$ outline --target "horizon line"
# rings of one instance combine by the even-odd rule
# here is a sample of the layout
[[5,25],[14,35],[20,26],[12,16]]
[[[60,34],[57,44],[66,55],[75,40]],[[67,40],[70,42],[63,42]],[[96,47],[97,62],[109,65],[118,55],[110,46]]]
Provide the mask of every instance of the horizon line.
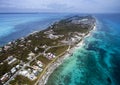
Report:
[[66,13],[70,14],[68,13],[73,14],[77,14],[75,13],[82,14],[120,14],[120,12],[107,12],[109,13],[105,12],[97,13],[98,12],[94,13],[89,13],[85,12],[87,13],[82,12],[84,13],[78,12],[0,12],[0,14],[33,14],[46,13],[64,13],[68,14]]

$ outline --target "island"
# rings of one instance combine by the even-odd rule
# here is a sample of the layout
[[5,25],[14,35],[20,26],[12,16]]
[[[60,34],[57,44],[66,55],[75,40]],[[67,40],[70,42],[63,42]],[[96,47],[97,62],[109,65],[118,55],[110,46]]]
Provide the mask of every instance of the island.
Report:
[[23,37],[14,41],[10,42],[7,44],[1,47],[0,48],[0,85],[45,85],[46,82],[51,73],[62,63],[65,58],[65,56],[69,56],[72,55],[73,51],[77,45],[77,47],[81,46],[79,45],[86,36],[89,35],[90,31],[96,26],[96,21],[94,17],[92,16],[80,16],[76,15],[76,16],[67,17],[67,18],[61,20],[54,23],[46,29],[41,31],[37,31],[32,33],[25,37]]

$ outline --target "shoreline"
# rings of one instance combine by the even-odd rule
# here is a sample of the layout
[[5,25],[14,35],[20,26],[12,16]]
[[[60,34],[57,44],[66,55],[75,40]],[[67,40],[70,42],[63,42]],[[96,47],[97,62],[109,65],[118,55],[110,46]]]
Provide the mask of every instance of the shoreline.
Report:
[[[62,19],[57,19],[55,20],[54,20],[50,22],[46,25],[42,27],[36,28],[38,30],[33,31],[28,33],[23,36],[20,36],[20,37],[9,40],[9,41],[2,44],[0,44],[0,48],[1,48],[7,45],[12,42],[16,42],[16,40],[20,40],[24,38],[26,38],[31,35],[33,35],[40,32],[45,31],[43,30],[49,29],[47,28],[56,22],[57,22]],[[4,37],[1,37],[2,40]],[[65,17],[61,18],[64,19],[64,18]]]
[[[28,47],[31,46],[35,51],[35,48],[33,47],[37,46],[37,47],[44,46],[40,43],[44,43],[47,39],[48,41],[47,36],[49,34],[46,34],[46,36],[44,34],[44,32],[46,32],[55,27],[50,28],[52,27],[47,27],[46,29],[39,31],[34,31],[26,36],[24,37],[22,37],[18,39],[7,43],[1,50],[1,52],[8,51],[7,54],[4,53],[1,55],[5,55],[4,59],[3,57],[4,60],[6,56],[8,54],[12,55],[14,54],[15,56],[14,57],[19,59],[20,58],[20,60],[25,62],[25,64],[23,62],[23,70],[26,66],[25,65],[26,63],[27,65],[35,60],[35,59],[40,55],[36,53],[37,55],[37,56],[28,62],[25,61],[26,58],[28,53],[24,54],[26,55],[24,59],[23,57],[22,59],[18,56],[22,56],[17,54],[23,53],[23,51],[20,51],[25,49],[24,48],[26,48],[28,49],[25,51],[30,51],[28,50],[32,48]],[[46,84],[48,80],[50,75],[54,72],[55,69],[61,65],[64,61],[66,59],[72,56],[73,54],[76,50],[77,49],[84,45],[84,38],[89,37],[91,35],[91,31],[93,31],[96,27],[96,23],[95,21],[91,21],[91,20],[95,19],[93,18],[91,19],[90,19],[91,23],[89,24],[90,26],[86,32],[83,32],[83,33],[80,38],[77,39],[77,43],[75,40],[75,43],[71,44],[71,43],[64,44],[67,45],[68,45],[68,47],[58,55],[50,62],[44,67],[42,72],[41,72],[39,76],[36,76],[37,78],[34,83],[34,85],[44,85]],[[5,84],[9,83],[13,77],[14,75],[14,79],[18,73],[22,68],[20,68],[19,71],[15,72],[16,73],[12,75],[8,81],[7,79],[7,83],[6,81]],[[8,52],[14,51],[14,48],[19,48],[19,47],[22,49],[20,50],[19,49],[15,49],[17,50],[16,53],[11,54]],[[30,42],[35,39],[34,38],[36,39],[40,39],[37,43],[33,42],[31,43]],[[50,40],[48,43],[46,43],[49,47],[49,45]],[[45,52],[47,50],[44,50],[41,54]],[[38,42],[40,44],[42,45],[38,46]],[[46,38],[44,41],[44,36],[46,37]],[[39,36],[43,36],[43,37],[39,37]],[[50,45],[54,45],[52,44],[50,43]],[[69,41],[72,42],[72,41],[73,40]],[[34,43],[36,44],[34,45],[33,43]],[[23,48],[24,45],[25,47]],[[66,29],[68,29],[67,27]],[[74,35],[76,35],[75,33]],[[49,48],[48,46],[47,48]],[[12,69],[11,67],[10,69]],[[63,26],[64,28],[64,25]],[[43,41],[40,41],[41,40]]]
[[60,66],[64,61],[66,59],[70,57],[71,57],[71,56],[74,52],[74,51],[78,49],[82,46],[84,45],[84,40],[85,38],[90,36],[92,31],[95,31],[96,27],[96,23],[91,30],[85,35],[84,35],[81,40],[77,45],[76,43],[74,47],[73,45],[73,47],[69,49],[68,47],[67,51],[68,52],[66,52],[59,58],[53,63],[50,65],[49,65],[47,69],[49,70],[46,70],[46,71],[41,78],[42,79],[38,79],[36,83],[33,85],[46,85],[47,82],[50,76],[54,71],[54,70]]

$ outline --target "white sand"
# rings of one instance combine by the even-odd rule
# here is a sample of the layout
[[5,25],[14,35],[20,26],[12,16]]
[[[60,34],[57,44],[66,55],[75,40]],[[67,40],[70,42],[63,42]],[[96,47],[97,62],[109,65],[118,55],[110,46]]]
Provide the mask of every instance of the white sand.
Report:
[[56,62],[51,64],[49,67],[49,68],[39,81],[38,82],[37,81],[38,85],[45,85],[46,84],[49,77],[58,66],[62,64],[64,60],[70,57],[74,51],[84,45],[84,38],[91,36],[91,31],[94,31],[96,28],[96,24],[93,29],[85,36],[81,39],[83,40],[81,41],[73,47],[61,57],[57,59],[57,61]]

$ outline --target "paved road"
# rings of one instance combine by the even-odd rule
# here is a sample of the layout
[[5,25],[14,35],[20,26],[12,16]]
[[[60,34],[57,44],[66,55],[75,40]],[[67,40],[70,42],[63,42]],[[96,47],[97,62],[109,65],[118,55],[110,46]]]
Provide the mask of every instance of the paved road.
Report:
[[48,49],[47,47],[43,53],[40,53],[35,57],[27,63],[26,64],[22,63],[20,64],[24,64],[23,67],[16,72],[4,85],[9,85],[9,82],[18,75],[18,73],[22,70],[27,66],[29,66],[30,63],[38,57],[43,54],[47,52],[46,51],[50,49],[51,48],[63,46],[66,46],[64,45],[60,45],[56,46],[49,46]]
[[3,85],[9,85],[9,82],[18,75],[18,73],[31,63],[31,62],[41,55],[43,54],[41,53],[40,53],[30,61],[28,63],[24,64],[22,68],[17,71],[6,83]]
[[[43,71],[38,79],[34,85],[38,85],[36,84],[41,85],[43,84],[44,85],[44,82],[45,80],[40,81],[41,78],[42,80],[43,75],[46,74],[47,70],[47,69],[50,70],[47,68],[52,67],[51,65],[61,56],[67,52],[65,51],[68,51],[70,48],[70,44],[68,48],[68,49],[57,56],[54,60],[47,65]],[[55,47],[57,47],[56,45]]]

